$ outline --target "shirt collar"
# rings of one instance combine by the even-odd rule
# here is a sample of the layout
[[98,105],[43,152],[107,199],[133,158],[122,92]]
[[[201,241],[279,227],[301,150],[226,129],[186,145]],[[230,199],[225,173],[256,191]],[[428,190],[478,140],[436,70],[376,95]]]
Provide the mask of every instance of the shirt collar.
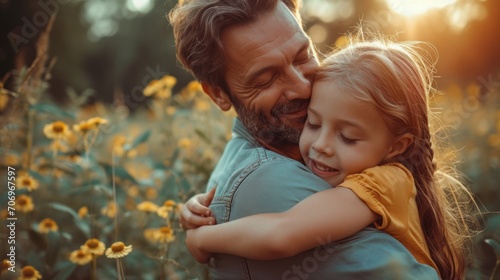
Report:
[[233,137],[238,136],[245,138],[248,141],[260,146],[260,145],[253,135],[250,133],[241,120],[237,117],[236,117],[233,123]]

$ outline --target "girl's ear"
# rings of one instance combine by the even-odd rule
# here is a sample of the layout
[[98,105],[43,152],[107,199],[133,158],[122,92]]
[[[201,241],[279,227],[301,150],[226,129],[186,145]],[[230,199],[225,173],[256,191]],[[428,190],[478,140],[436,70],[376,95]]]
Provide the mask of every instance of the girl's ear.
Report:
[[388,153],[385,158],[386,161],[394,158],[399,155],[403,154],[407,149],[414,141],[414,136],[410,133],[405,133],[397,138],[393,144],[389,149]]
[[227,111],[231,108],[232,104],[230,100],[227,95],[220,87],[212,86],[206,83],[201,83],[203,91],[213,100],[222,111]]

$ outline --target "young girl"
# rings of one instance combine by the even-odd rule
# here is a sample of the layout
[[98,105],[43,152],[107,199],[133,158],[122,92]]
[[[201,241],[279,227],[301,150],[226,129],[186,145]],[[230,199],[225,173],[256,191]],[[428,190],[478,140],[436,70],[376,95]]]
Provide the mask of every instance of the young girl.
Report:
[[419,261],[435,268],[442,279],[460,279],[464,277],[465,259],[464,244],[470,233],[469,222],[474,221],[469,208],[463,208],[470,202],[471,195],[457,179],[438,170],[434,162],[433,133],[430,129],[428,97],[432,90],[432,68],[423,57],[419,55],[412,44],[373,41],[353,43],[328,57],[316,75],[306,123],[300,141],[301,152],[305,163],[310,170],[331,184],[334,188],[310,196],[286,212],[254,215],[219,225],[207,226],[188,231],[186,242],[192,254],[200,261],[206,261],[212,253],[222,253],[263,260],[287,257],[318,246],[318,239],[338,240],[349,236],[370,225],[387,232],[399,240]]

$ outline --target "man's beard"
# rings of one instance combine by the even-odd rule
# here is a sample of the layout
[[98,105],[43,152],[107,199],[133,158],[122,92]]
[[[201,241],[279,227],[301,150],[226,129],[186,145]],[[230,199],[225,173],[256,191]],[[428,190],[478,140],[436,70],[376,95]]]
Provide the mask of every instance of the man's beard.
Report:
[[271,116],[267,117],[264,113],[252,111],[244,107],[240,101],[233,97],[231,100],[236,111],[242,122],[252,135],[267,144],[287,142],[291,144],[298,144],[306,117],[296,120],[293,124],[282,122],[279,118],[280,115],[300,110],[308,106],[309,100],[299,99],[284,103],[277,104],[271,111]]

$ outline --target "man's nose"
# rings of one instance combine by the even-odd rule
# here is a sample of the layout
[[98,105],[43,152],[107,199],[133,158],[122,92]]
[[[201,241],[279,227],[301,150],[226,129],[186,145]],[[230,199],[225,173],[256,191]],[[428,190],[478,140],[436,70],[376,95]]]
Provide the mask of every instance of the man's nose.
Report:
[[288,100],[301,99],[309,99],[311,95],[311,78],[312,76],[307,73],[303,73],[302,69],[298,68],[292,65],[290,69],[287,74],[288,81],[284,81],[288,84],[285,92],[285,96]]

